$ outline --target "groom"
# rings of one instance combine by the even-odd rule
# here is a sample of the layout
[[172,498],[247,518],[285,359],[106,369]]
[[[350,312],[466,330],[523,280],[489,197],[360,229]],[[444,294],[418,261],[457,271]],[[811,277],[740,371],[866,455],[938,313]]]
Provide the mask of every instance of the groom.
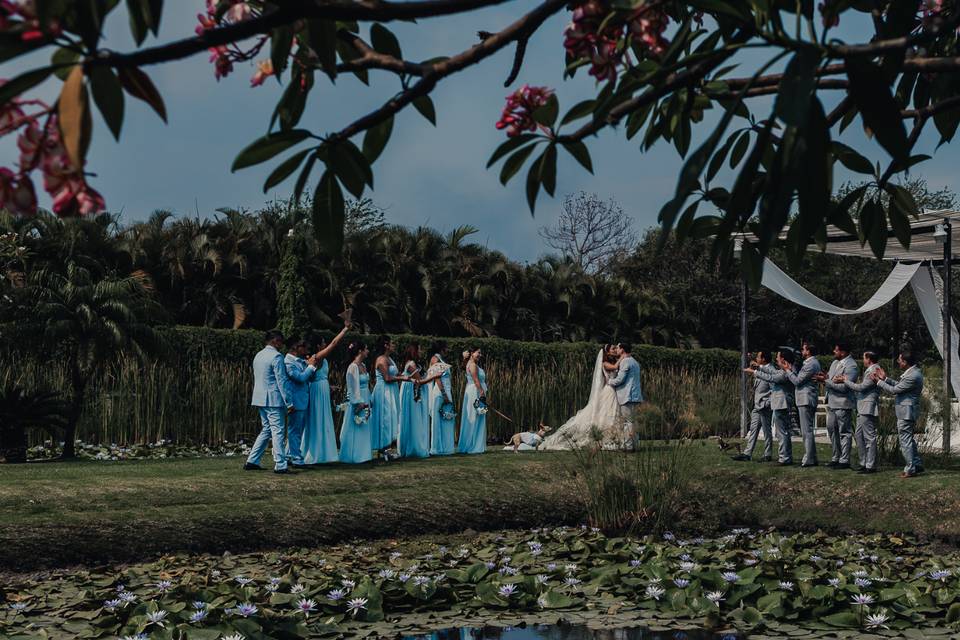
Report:
[[609,380],[608,384],[615,389],[619,408],[619,416],[623,423],[624,434],[632,444],[635,450],[638,445],[638,436],[635,425],[635,415],[637,406],[643,402],[640,380],[640,367],[637,361],[631,356],[631,345],[627,343],[620,343],[614,347],[613,353],[619,357],[617,374]]

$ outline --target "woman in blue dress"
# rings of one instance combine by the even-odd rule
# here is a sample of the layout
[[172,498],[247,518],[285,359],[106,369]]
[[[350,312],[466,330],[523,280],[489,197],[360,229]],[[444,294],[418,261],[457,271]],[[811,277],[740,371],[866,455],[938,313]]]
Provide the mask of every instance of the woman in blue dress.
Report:
[[431,358],[427,377],[431,380],[429,397],[431,421],[431,455],[452,455],[455,451],[454,439],[455,421],[455,410],[453,409],[450,365],[445,362],[444,357],[447,347],[445,341],[437,341],[430,350],[435,354]]
[[348,355],[351,361],[346,373],[347,404],[344,411],[340,435],[341,446],[338,460],[343,463],[363,463],[372,459],[371,428],[369,417],[370,398],[369,385],[369,376],[364,361],[370,352],[363,342],[357,341],[348,345]]
[[400,376],[398,367],[392,358],[394,347],[389,336],[381,335],[376,343],[378,355],[375,362],[375,385],[372,398],[372,409],[371,424],[373,449],[382,452],[390,448],[397,438],[399,430],[400,383],[410,379],[405,376]]
[[428,457],[430,445],[430,421],[428,392],[429,386],[425,388],[421,385],[429,385],[429,381],[421,378],[421,370],[418,363],[420,356],[419,344],[414,343],[407,347],[403,358],[404,364],[403,373],[409,380],[400,384],[400,427],[397,445],[399,456],[404,457]]
[[345,323],[344,327],[328,344],[322,336],[313,336],[311,343],[317,360],[321,362],[308,385],[309,400],[302,444],[304,464],[316,464],[336,462],[338,458],[338,453],[334,419],[331,400],[331,391],[328,378],[329,367],[328,356],[344,337],[349,328],[349,324]]
[[486,393],[487,389],[485,372],[479,365],[482,354],[480,349],[471,347],[463,353],[465,367],[466,381],[461,411],[460,432],[457,448],[460,453],[469,454],[478,454],[486,452]]

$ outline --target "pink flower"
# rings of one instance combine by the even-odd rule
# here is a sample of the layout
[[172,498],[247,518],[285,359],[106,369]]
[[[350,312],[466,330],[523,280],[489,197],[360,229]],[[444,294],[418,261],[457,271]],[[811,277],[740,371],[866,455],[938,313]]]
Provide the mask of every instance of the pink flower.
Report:
[[7,205],[11,198],[15,179],[12,171],[6,168],[0,168],[0,209],[5,208]]
[[249,19],[252,14],[252,10],[250,6],[247,2],[236,2],[226,12],[225,17],[231,22],[235,23],[244,21]]
[[634,37],[638,39],[644,49],[651,55],[657,57],[663,54],[670,44],[662,35],[668,27],[669,17],[659,5],[651,3],[642,5],[636,9],[628,21],[629,30]]
[[265,80],[274,74],[272,62],[270,59],[259,62],[257,65],[257,70],[251,79],[251,87],[261,86]]
[[[17,129],[23,124],[24,112],[15,101],[11,101],[0,110],[0,136],[5,135]],[[1,86],[7,81],[3,80],[0,84]]]
[[233,69],[233,64],[226,46],[219,46],[210,49],[210,62],[214,63],[215,67],[215,78],[218,80],[230,74]]
[[88,185],[82,178],[72,178],[64,182],[62,188],[54,195],[52,208],[55,213],[62,217],[68,217],[89,215],[101,211],[105,208],[105,202],[102,196]]
[[209,15],[199,14],[197,16],[199,24],[195,29],[195,33],[202,36],[204,32],[208,30],[215,29],[217,26],[216,20]]
[[533,118],[533,112],[538,108],[546,104],[549,98],[553,95],[553,91],[546,87],[531,87],[525,84],[515,92],[507,96],[506,103],[500,119],[496,124],[497,129],[507,129],[507,137],[514,137],[525,131],[535,131],[538,125]]
[[44,143],[43,135],[39,127],[35,121],[31,121],[23,130],[17,138],[17,145],[20,151],[20,155],[19,164],[22,171],[29,171],[36,165],[37,155]]

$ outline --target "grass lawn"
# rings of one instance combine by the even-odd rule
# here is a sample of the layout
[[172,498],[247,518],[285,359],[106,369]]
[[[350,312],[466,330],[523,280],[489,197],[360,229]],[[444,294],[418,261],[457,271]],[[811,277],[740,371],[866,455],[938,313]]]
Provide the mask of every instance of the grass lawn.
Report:
[[[10,570],[142,559],[173,551],[233,552],[334,543],[355,538],[379,538],[582,522],[585,513],[571,453],[512,454],[497,451],[481,456],[459,456],[360,466],[333,465],[286,477],[266,472],[242,472],[239,458],[112,462],[41,463],[0,466],[0,567]],[[952,542],[960,537],[960,470],[933,469],[917,479],[901,480],[892,466],[871,477],[826,469],[781,468],[775,464],[734,462],[711,441],[690,444],[692,482],[675,529],[708,532],[734,525],[775,526],[790,530],[822,529],[833,532],[893,532],[925,535]]]

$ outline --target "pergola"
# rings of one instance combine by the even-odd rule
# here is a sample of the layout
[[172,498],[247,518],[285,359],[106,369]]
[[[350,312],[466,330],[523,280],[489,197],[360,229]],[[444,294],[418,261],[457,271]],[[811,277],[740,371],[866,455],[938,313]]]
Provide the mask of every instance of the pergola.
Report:
[[[919,215],[910,222],[911,239],[909,248],[903,248],[892,232],[888,232],[888,242],[883,260],[894,262],[918,262],[942,267],[944,291],[942,309],[943,325],[946,329],[942,332],[944,361],[943,391],[945,400],[943,432],[943,450],[950,453],[950,433],[951,411],[950,392],[951,370],[951,306],[950,299],[951,283],[950,268],[953,257],[953,246],[960,246],[960,223],[960,212],[951,210],[927,210]],[[876,259],[870,247],[861,242],[860,237],[832,226],[828,226],[825,252],[829,254]],[[741,290],[741,367],[745,368],[748,363],[748,287],[745,280]],[[741,371],[740,387],[741,397],[741,432],[745,437],[749,424],[749,386],[747,375]],[[741,234],[739,240],[755,241],[751,234]],[[812,252],[822,250],[820,246],[813,244],[807,249]],[[894,300],[896,314],[898,306],[898,296]],[[779,237],[784,240],[788,232],[784,231]]]

